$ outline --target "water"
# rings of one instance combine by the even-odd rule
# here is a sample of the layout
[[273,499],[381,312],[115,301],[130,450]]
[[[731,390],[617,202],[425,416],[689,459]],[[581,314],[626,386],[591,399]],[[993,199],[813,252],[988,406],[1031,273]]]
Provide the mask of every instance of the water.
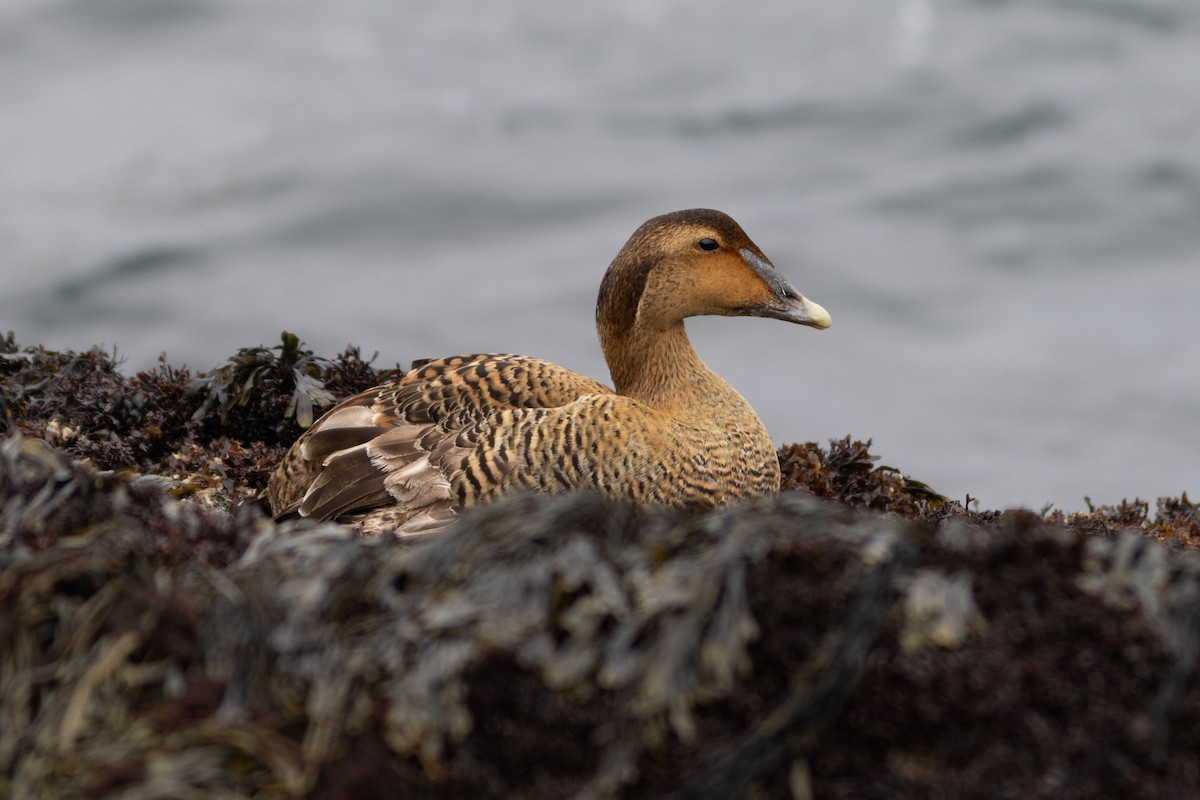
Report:
[[0,12],[0,330],[15,329],[19,342],[74,349],[115,345],[131,370],[150,366],[163,350],[171,363],[207,369],[241,346],[272,342],[287,328],[327,355],[353,341],[386,364],[471,350],[535,353],[599,377],[607,375],[591,327],[594,293],[607,262],[642,219],[676,208],[711,206],[730,212],[800,290],[829,308],[835,325],[825,333],[764,320],[702,319],[688,326],[703,357],[753,401],[778,442],[871,436],[882,459],[959,498],[969,492],[985,507],[1060,505],[1200,492],[1200,7],[1190,0],[825,0],[738,3],[638,0],[601,4],[266,0],[5,0]]

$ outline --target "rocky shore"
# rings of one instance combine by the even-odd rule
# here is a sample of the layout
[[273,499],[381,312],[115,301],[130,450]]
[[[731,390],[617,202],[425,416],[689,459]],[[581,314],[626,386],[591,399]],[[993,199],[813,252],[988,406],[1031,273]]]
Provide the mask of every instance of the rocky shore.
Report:
[[1200,795],[1200,510],[1185,495],[1089,510],[979,511],[877,461],[867,441],[787,445],[779,451],[786,484],[780,496],[697,516],[637,509],[586,495],[512,497],[467,515],[448,533],[415,543],[355,537],[337,525],[270,522],[253,500],[280,454],[322,405],[390,377],[352,349],[332,359],[316,358],[288,333],[277,347],[246,349],[205,375],[167,366],[126,377],[110,354],[22,348],[11,334],[0,340],[0,796],[13,798],[316,797],[628,798],[1183,797]]

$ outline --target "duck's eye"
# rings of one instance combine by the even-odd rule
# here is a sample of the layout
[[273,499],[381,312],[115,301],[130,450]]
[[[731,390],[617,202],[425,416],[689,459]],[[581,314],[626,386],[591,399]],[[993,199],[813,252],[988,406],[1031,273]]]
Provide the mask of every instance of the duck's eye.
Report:
[[711,238],[706,237],[699,240],[698,245],[702,250],[709,251],[714,251],[718,249],[719,245],[717,241]]

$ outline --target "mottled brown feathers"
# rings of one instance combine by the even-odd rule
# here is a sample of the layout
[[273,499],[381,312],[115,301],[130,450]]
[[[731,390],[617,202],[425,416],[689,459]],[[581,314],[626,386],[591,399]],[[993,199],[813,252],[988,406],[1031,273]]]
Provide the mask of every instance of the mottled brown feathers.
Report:
[[[275,515],[294,512],[320,519],[334,519],[355,511],[362,513],[397,502],[426,512],[443,521],[451,516],[453,509],[479,495],[477,473],[493,473],[502,454],[484,454],[478,463],[463,464],[471,447],[490,433],[486,421],[501,411],[562,406],[589,392],[611,392],[601,384],[540,359],[504,354],[474,354],[425,361],[396,381],[342,401],[310,428],[290,449],[268,485],[268,498]],[[389,520],[401,513],[391,510]]]
[[441,528],[461,508],[514,489],[553,492],[584,488],[642,503],[702,508],[779,490],[779,471],[773,443],[746,400],[701,362],[684,333],[683,318],[697,314],[764,315],[817,327],[828,327],[828,314],[796,293],[732,219],[714,210],[689,210],[653,218],[639,228],[614,259],[601,285],[596,310],[597,331],[617,390],[540,359],[504,354],[475,354],[419,362],[402,378],[340,402],[298,439],[272,477],[267,493],[273,512],[356,522],[364,531],[424,532]]

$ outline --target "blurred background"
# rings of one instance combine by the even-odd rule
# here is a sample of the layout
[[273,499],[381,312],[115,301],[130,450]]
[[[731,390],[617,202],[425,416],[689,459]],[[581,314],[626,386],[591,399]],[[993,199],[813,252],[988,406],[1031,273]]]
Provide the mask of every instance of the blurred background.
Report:
[[688,324],[699,353],[757,407],[777,442],[869,437],[885,462],[955,497],[976,496],[983,508],[1085,505],[1200,490],[1200,7],[1194,0],[623,0],[600,3],[355,0],[5,0],[0,6],[0,331],[15,330],[18,343],[63,349],[116,348],[129,372],[151,367],[162,351],[172,365],[207,370],[245,346],[277,343],[280,330],[293,330],[323,356],[356,343],[380,365],[483,349],[529,353],[607,379],[592,327],[595,292],[607,263],[644,218],[675,209],[710,205],[732,214],[797,288],[830,310],[835,324],[825,333],[762,319],[700,319]]

